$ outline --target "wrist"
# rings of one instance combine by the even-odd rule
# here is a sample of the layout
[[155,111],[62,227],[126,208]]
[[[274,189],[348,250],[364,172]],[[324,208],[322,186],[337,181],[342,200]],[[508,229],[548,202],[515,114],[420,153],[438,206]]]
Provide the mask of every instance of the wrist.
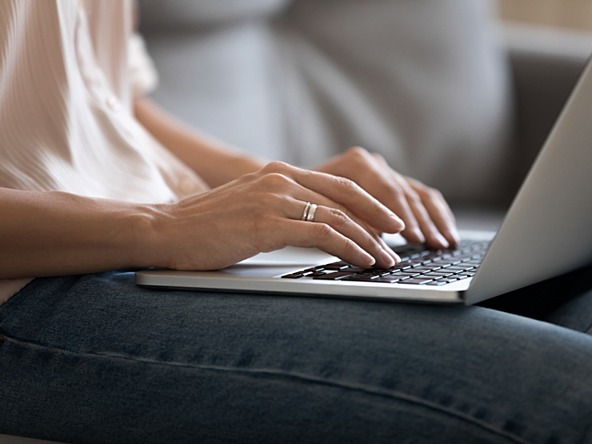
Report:
[[131,244],[130,251],[133,257],[133,267],[149,268],[147,267],[171,268],[172,259],[169,254],[170,248],[170,237],[166,232],[172,225],[173,219],[167,209],[171,205],[163,204],[154,204],[152,205],[144,204],[139,206],[135,209],[133,217],[129,218],[130,224]]
[[223,171],[218,170],[215,180],[208,184],[213,188],[236,179],[242,176],[259,170],[267,163],[260,159],[248,155],[237,153],[232,155],[224,162],[225,166]]
[[238,155],[235,161],[235,178],[239,177],[246,174],[252,173],[259,170],[265,166],[268,162],[261,159],[250,156],[244,155]]

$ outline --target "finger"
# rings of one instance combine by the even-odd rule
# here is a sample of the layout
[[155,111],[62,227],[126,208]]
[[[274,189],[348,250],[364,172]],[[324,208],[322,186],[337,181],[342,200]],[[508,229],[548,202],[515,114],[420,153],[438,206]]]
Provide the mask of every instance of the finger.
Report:
[[412,178],[406,178],[412,189],[418,194],[430,217],[436,226],[438,230],[445,238],[452,247],[458,245],[460,238],[456,226],[455,218],[453,213],[440,192],[431,188]]
[[405,225],[404,232],[409,241],[423,243],[425,239],[419,228],[413,212],[407,202],[398,177],[380,154],[372,153],[360,148],[352,148],[346,154],[348,158],[346,177],[353,179],[366,191],[400,217]]
[[411,187],[407,186],[405,192],[407,201],[408,201],[417,221],[419,227],[425,238],[425,244],[431,248],[442,249],[449,248],[450,244],[444,236],[440,232],[431,217],[420,197]]
[[304,170],[284,164],[278,165],[273,165],[269,168],[279,167],[287,175],[291,177],[302,186],[346,208],[350,212],[378,230],[390,233],[396,233],[404,229],[404,223],[398,216],[354,182],[346,178],[319,172]]
[[429,199],[423,199],[424,205],[428,212],[432,221],[433,221],[439,231],[449,243],[451,247],[457,246],[460,240],[456,225],[454,218],[449,216],[443,209],[442,203],[437,200]]
[[392,257],[396,264],[400,263],[401,259],[399,255],[379,236],[378,235],[378,240],[383,247],[386,252]]
[[411,187],[423,197],[425,194],[426,199],[424,200],[430,199],[437,200],[441,203],[439,210],[447,216],[449,220],[454,221],[455,219],[454,214],[442,195],[438,190],[434,189],[411,177],[405,176],[404,178]]
[[362,268],[369,268],[375,265],[376,261],[374,257],[362,248],[351,239],[345,236],[326,223],[316,223],[306,222],[288,219],[284,219],[284,228],[280,234],[285,244],[300,247],[315,247],[337,257],[346,262]]
[[364,221],[354,215],[345,207],[321,194],[306,188],[290,177],[282,174],[267,174],[260,178],[259,187],[261,192],[266,195],[265,200],[265,209],[270,210],[275,207],[283,210],[282,214],[286,217],[293,219],[299,219],[304,220],[308,213],[310,203],[340,210],[375,238],[377,238],[376,232]]
[[375,265],[382,268],[389,268],[395,265],[400,259],[395,255],[372,230],[355,221],[343,210],[338,208],[327,206],[295,201],[290,206],[297,208],[288,216],[292,219],[299,219],[309,223],[326,224],[345,237],[351,240],[375,259]]
[[[370,157],[365,166],[370,169],[370,174],[365,174],[363,179],[360,181],[360,185],[366,189],[376,198],[383,203],[403,220],[405,227],[401,234],[410,242],[425,243],[425,238],[419,225],[415,214],[408,200],[408,186],[403,179],[401,175],[392,170],[384,158],[380,155],[376,153],[368,156]],[[367,183],[363,180],[367,177],[373,179]]]
[[405,229],[401,233],[409,242],[422,243],[426,240],[416,216],[416,211],[412,207],[412,203],[408,200],[414,195],[409,192],[409,186],[403,181],[401,176],[389,168],[384,170],[388,174],[374,174],[375,181],[372,185],[372,190],[375,190],[375,196],[402,219],[405,225]]
[[325,207],[318,207],[316,215],[315,223],[325,223],[341,234],[354,242],[372,256],[376,261],[375,266],[383,268],[390,268],[396,264],[396,260],[383,245],[379,237],[371,233],[351,219],[346,213],[338,209]]
[[[388,206],[401,217],[405,224],[405,229],[401,233],[409,242],[420,243],[424,243],[426,238],[417,217],[418,213],[416,207],[417,203],[410,199],[410,195],[407,188],[399,179],[397,174],[393,172],[393,178],[388,186],[393,190],[389,196],[385,200]],[[391,184],[397,184],[397,189]]]
[[[435,197],[440,193],[435,190],[430,189],[415,179],[412,184],[403,176],[390,169],[383,158],[379,156],[378,161],[391,171],[392,182],[397,184],[400,189],[394,198],[398,201],[394,205],[400,205],[399,213],[407,223],[407,229],[401,233],[409,242],[425,242],[430,248],[446,248],[456,244],[455,238],[451,230],[449,221],[452,214],[449,209],[440,211],[435,201]],[[449,239],[441,233],[440,226],[446,229]],[[429,195],[430,190],[433,194]]]

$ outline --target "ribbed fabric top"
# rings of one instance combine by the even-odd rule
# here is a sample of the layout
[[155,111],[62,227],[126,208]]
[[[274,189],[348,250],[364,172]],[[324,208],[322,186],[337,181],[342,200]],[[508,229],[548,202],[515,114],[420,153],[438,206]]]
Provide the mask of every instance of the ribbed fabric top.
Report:
[[[28,190],[60,190],[91,197],[109,198],[139,202],[164,202],[173,200],[201,189],[201,179],[153,139],[133,117],[132,108],[134,93],[142,92],[153,83],[154,75],[137,36],[132,33],[133,6],[131,0],[1,0],[0,5],[0,177],[0,187]],[[0,303],[4,301],[30,280],[0,281]]]

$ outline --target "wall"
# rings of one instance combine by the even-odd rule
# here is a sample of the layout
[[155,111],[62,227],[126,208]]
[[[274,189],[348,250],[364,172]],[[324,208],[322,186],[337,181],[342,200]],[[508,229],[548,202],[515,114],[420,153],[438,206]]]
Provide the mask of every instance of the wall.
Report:
[[504,19],[527,22],[592,31],[592,0],[498,0],[500,8],[501,15]]

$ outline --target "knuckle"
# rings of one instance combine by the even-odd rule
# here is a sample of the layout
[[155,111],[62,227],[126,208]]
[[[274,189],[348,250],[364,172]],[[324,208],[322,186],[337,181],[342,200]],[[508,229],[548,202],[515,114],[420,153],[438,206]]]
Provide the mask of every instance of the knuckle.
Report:
[[371,153],[372,157],[377,161],[381,163],[386,163],[386,160],[382,154],[378,153]]
[[356,254],[356,249],[357,251],[356,245],[353,241],[346,237],[341,237],[338,241],[336,245],[337,246],[339,251],[340,251],[340,255],[342,255],[346,257],[351,257]]
[[350,240],[346,238],[344,238],[342,242],[342,250],[343,250],[345,254],[350,255],[354,254],[356,250],[354,243]]
[[416,191],[412,190],[407,190],[405,196],[405,200],[406,198],[407,202],[413,205],[417,205],[421,204],[422,200],[420,196]]
[[342,226],[348,223],[349,222],[349,218],[347,214],[343,211],[339,209],[335,208],[331,208],[329,211],[330,216],[332,221],[335,226]]
[[281,173],[285,173],[289,171],[290,167],[287,163],[280,161],[272,161],[263,167],[262,171],[266,174],[275,173],[273,172]]
[[313,231],[313,235],[318,241],[323,242],[331,238],[333,232],[332,228],[328,225],[324,223],[317,223],[311,224]]
[[357,192],[359,191],[359,187],[353,180],[343,177],[336,177],[337,185],[337,186],[341,188],[346,192],[350,193]]
[[373,157],[366,149],[357,146],[350,148],[347,152],[349,159],[349,161],[357,165],[363,165],[367,164],[372,161]]
[[271,172],[264,175],[261,179],[260,183],[263,187],[264,190],[275,190],[277,189],[282,190],[286,188],[292,181],[285,175],[278,172]]
[[442,194],[440,190],[434,188],[428,187],[428,193],[433,199],[440,200],[444,200],[443,194]]
[[351,156],[356,157],[365,158],[369,156],[369,152],[365,149],[359,146],[353,146],[347,150],[347,154]]
[[408,202],[411,206],[416,207],[418,207],[422,205],[423,203],[422,199],[415,193],[412,195],[407,197]]
[[443,199],[442,195],[440,191],[434,188],[424,185],[422,185],[422,186],[416,189],[416,193],[423,199],[429,199],[434,200]]
[[406,188],[402,186],[401,182],[395,181],[390,181],[389,184],[393,192],[398,196],[404,195],[406,192]]

